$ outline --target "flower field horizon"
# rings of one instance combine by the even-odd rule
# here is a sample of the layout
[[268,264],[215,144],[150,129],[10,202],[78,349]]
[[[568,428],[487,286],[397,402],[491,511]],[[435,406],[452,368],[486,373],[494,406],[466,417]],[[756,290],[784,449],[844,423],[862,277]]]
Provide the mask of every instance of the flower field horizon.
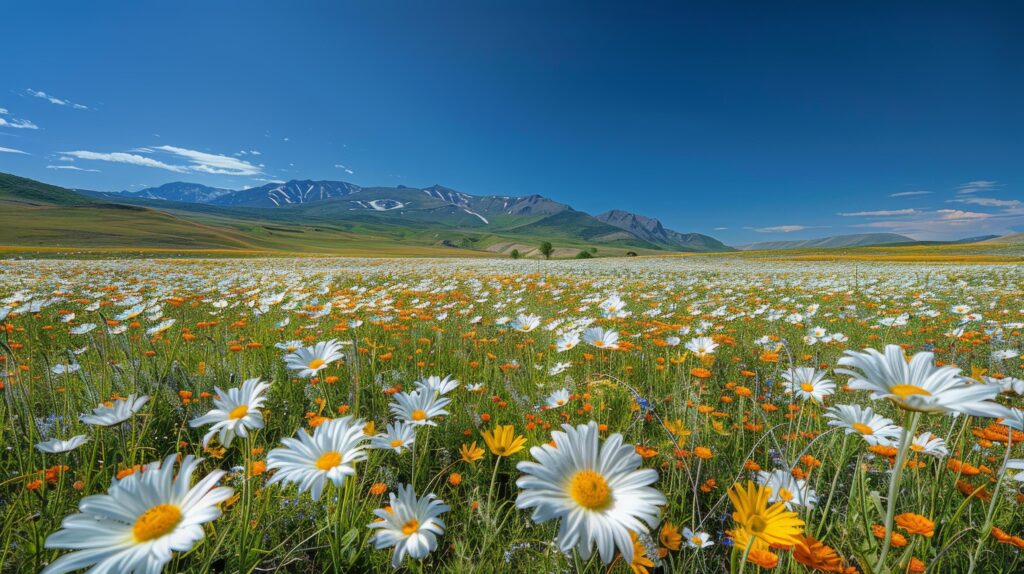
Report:
[[0,457],[0,571],[6,572],[760,572],[1016,572],[1024,568],[1024,411],[1024,265],[792,261],[710,256],[552,261],[314,258],[185,260],[131,259],[0,261],[0,407],[4,448]]

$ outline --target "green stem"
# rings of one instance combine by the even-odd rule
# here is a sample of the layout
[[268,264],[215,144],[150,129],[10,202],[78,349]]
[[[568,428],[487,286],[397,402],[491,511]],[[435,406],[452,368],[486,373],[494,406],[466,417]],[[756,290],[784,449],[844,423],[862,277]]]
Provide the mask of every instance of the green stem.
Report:
[[896,506],[895,502],[899,491],[899,485],[908,452],[921,416],[919,412],[913,412],[908,410],[905,414],[899,449],[889,486],[885,524],[885,537],[881,551],[875,566],[881,571],[884,571],[884,563],[891,545],[893,530],[893,524]]

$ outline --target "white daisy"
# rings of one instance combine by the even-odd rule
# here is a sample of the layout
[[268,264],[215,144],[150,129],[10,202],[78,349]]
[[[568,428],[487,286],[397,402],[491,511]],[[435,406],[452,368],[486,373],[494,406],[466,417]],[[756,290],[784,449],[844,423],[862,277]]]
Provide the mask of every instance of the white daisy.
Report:
[[382,450],[392,450],[399,454],[410,447],[415,441],[415,427],[402,421],[387,424],[386,433],[375,435],[371,440],[369,447]]
[[518,331],[525,332],[529,332],[535,329],[540,323],[540,318],[535,315],[519,315],[510,323],[510,327]]
[[875,414],[871,407],[863,408],[859,405],[837,405],[827,410],[823,416],[830,419],[828,425],[845,429],[846,434],[859,433],[869,445],[876,445],[893,446],[901,434],[901,428],[894,424],[892,420]]
[[398,569],[406,555],[416,560],[421,560],[437,547],[437,537],[444,533],[445,524],[440,515],[451,510],[450,507],[439,500],[432,494],[428,494],[421,498],[417,497],[411,485],[399,485],[397,493],[390,493],[390,510],[378,509],[373,512],[379,519],[367,526],[378,531],[373,536],[375,548],[380,549],[391,547],[395,549],[392,559],[392,566]]
[[572,366],[572,362],[559,362],[552,366],[548,370],[548,374],[552,376],[557,375],[563,372],[567,369]]
[[714,353],[718,346],[711,337],[696,337],[685,344],[684,348],[701,358]]
[[182,461],[179,472],[174,475],[176,454],[171,454],[161,463],[157,462],[112,484],[105,495],[86,496],[79,503],[80,513],[68,516],[63,520],[61,529],[47,537],[45,548],[63,548],[76,550],[61,557],[42,570],[43,574],[60,574],[91,567],[90,572],[160,572],[173,557],[173,552],[187,552],[204,537],[203,524],[214,520],[222,514],[217,505],[234,495],[231,488],[214,486],[226,472],[219,470],[213,471],[190,488],[192,476],[200,461],[189,455]]
[[827,374],[812,367],[797,367],[783,372],[782,376],[785,381],[786,392],[793,393],[802,400],[813,400],[819,403],[823,403],[825,397],[829,396],[835,392],[836,385],[830,380],[825,378]]
[[445,395],[459,386],[459,381],[446,375],[443,379],[437,376],[431,376],[426,379],[419,380],[415,382],[416,387],[428,394]]
[[86,424],[101,426],[112,426],[123,422],[129,419],[145,405],[149,397],[144,395],[137,398],[134,394],[124,399],[118,400],[102,404],[93,410],[93,414],[89,415],[80,415],[79,420]]
[[710,539],[711,537],[709,533],[703,532],[695,532],[685,526],[682,531],[683,538],[688,547],[695,549],[700,549],[709,547],[715,545]]
[[942,438],[936,436],[929,432],[923,432],[914,439],[910,447],[912,451],[923,454],[940,458],[947,456],[949,452],[945,442]]
[[564,352],[574,348],[580,343],[580,335],[575,332],[569,332],[558,337],[555,343],[558,352]]
[[36,448],[41,452],[53,454],[68,452],[77,448],[89,440],[88,435],[78,435],[67,440],[53,439],[35,444]]
[[292,340],[276,343],[275,346],[277,348],[283,350],[287,353],[293,353],[304,347],[303,341],[299,340]]
[[296,376],[312,378],[331,363],[344,358],[344,354],[340,352],[342,344],[334,339],[317,343],[314,347],[303,347],[283,357],[289,370],[296,371]]
[[586,329],[583,333],[583,339],[586,343],[599,348],[615,350],[618,346],[619,334],[614,331],[605,329],[598,327],[592,327]]
[[397,393],[392,397],[394,402],[389,405],[391,412],[397,417],[410,424],[420,426],[425,425],[436,426],[436,422],[430,419],[435,417],[444,416],[450,413],[443,408],[451,401],[449,399],[418,391],[414,391],[410,393],[401,392]]
[[803,506],[813,510],[818,501],[816,493],[805,480],[795,479],[788,470],[777,469],[770,472],[762,471],[757,472],[757,483],[768,486],[771,490],[768,503],[783,502],[790,509],[796,506]]
[[570,398],[569,390],[564,388],[553,392],[547,398],[545,402],[545,406],[550,409],[553,409],[561,407],[567,404]]
[[213,400],[215,407],[204,415],[190,421],[190,426],[194,428],[207,424],[214,424],[204,437],[202,442],[204,449],[215,435],[219,434],[219,440],[222,446],[228,447],[236,435],[246,437],[249,430],[263,428],[264,420],[260,409],[267,398],[262,393],[269,388],[270,384],[262,382],[259,378],[247,379],[240,388],[234,388],[223,391],[215,386],[216,395]]
[[603,562],[607,564],[614,560],[616,548],[628,563],[633,559],[633,546],[629,532],[645,533],[658,522],[659,506],[665,504],[666,498],[657,490],[648,486],[659,479],[654,469],[638,469],[643,460],[632,445],[624,444],[621,434],[613,434],[600,446],[597,422],[579,426],[563,425],[564,432],[552,432],[556,447],[546,444],[531,448],[531,455],[538,462],[522,461],[516,467],[525,474],[515,483],[522,491],[515,502],[519,509],[534,508],[532,519],[539,524],[554,519],[562,519],[556,542],[564,553],[576,548],[584,560],[589,559],[595,542]]
[[278,482],[297,483],[300,493],[310,489],[313,500],[319,499],[328,480],[340,489],[347,477],[355,475],[354,463],[367,459],[363,443],[367,438],[364,432],[364,420],[353,420],[350,415],[342,418],[329,420],[316,427],[311,437],[305,429],[299,429],[298,438],[282,438],[283,447],[272,449],[267,456],[267,468],[277,470],[267,484],[273,484]]
[[1000,393],[999,385],[971,384],[960,374],[960,369],[948,366],[938,367],[933,366],[933,354],[929,352],[916,353],[909,363],[905,360],[902,348],[897,345],[887,345],[884,354],[869,348],[865,352],[847,351],[839,361],[839,365],[850,368],[835,370],[852,377],[848,387],[854,389],[872,391],[871,399],[887,398],[901,408],[922,412],[956,412],[972,416],[991,417],[1005,416],[1008,409],[990,400]]

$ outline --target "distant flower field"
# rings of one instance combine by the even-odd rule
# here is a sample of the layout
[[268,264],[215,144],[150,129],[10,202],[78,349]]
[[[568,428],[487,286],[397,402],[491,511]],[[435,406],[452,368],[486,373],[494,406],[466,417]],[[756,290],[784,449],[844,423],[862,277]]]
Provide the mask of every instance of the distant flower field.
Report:
[[14,572],[594,572],[1020,572],[1024,542],[1024,362],[1024,267],[1011,265],[762,261],[725,257],[544,262],[355,259],[0,261],[0,514],[0,570]]

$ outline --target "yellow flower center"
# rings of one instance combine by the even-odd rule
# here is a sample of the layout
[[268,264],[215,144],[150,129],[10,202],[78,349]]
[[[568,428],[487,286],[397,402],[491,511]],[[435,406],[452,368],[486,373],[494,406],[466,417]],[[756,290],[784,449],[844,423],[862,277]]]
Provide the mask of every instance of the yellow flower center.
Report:
[[873,435],[874,431],[871,427],[862,423],[854,423],[850,426],[859,432],[863,435]]
[[288,346],[286,350],[289,352],[295,352],[298,348],[299,347],[293,346]]
[[177,506],[170,504],[160,504],[150,508],[137,519],[131,531],[136,542],[143,542],[161,537],[174,529],[182,519],[181,511]]
[[328,451],[319,457],[315,464],[320,470],[327,471],[339,465],[342,458],[339,452],[335,451]]
[[560,406],[565,404],[565,400],[561,399],[557,399],[556,404]]
[[245,404],[241,404],[229,412],[228,415],[229,419],[235,420],[240,419],[244,417],[248,414],[248,406]]
[[890,393],[898,396],[904,399],[913,395],[918,395],[931,396],[930,392],[915,385],[903,384],[897,385],[890,388]]
[[911,444],[910,448],[914,451],[917,452],[921,452],[925,449],[922,445],[916,444]]
[[421,421],[427,419],[427,413],[421,409],[417,409],[412,412],[411,416],[412,420]]
[[758,534],[764,532],[767,527],[767,523],[764,518],[758,515],[755,515],[750,518],[749,524],[749,528],[753,533]]
[[692,545],[693,544],[698,546],[703,545],[703,541],[699,536],[695,536],[691,538]]
[[393,447],[398,447],[404,445],[404,441],[403,440],[399,438],[400,439],[395,439],[390,442],[390,446]]
[[594,346],[599,347],[603,347],[604,345],[604,341],[602,340],[595,340],[594,342]]
[[323,366],[327,362],[320,358],[316,358],[308,364],[308,369],[317,369]]
[[814,390],[814,386],[812,384],[808,383],[803,383],[800,385],[802,390],[809,393],[813,391]]
[[600,473],[590,470],[583,470],[576,473],[569,482],[569,493],[577,504],[591,510],[604,510],[612,501],[611,491],[605,479]]
[[778,496],[781,501],[787,502],[792,501],[793,497],[792,493],[787,489],[783,487],[781,488]]
[[418,530],[420,525],[419,521],[414,518],[407,522],[402,528],[402,533],[408,536],[414,533]]

